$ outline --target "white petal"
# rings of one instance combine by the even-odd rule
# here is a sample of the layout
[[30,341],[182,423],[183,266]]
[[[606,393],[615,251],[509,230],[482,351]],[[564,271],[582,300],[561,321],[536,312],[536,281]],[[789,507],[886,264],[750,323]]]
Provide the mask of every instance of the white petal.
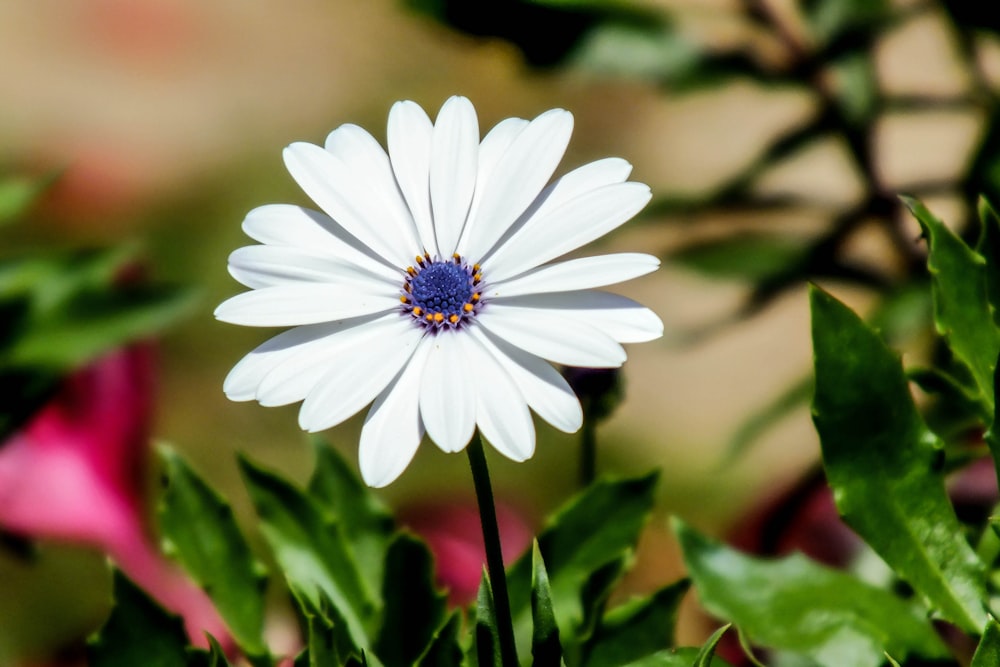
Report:
[[648,186],[640,183],[628,182],[598,188],[564,203],[533,215],[530,220],[486,261],[482,262],[489,280],[503,280],[571,251],[613,230],[638,213],[652,197]]
[[374,338],[388,339],[407,335],[413,325],[397,312],[390,312],[386,314],[353,319],[343,323],[333,323],[330,327],[330,333],[321,344],[301,347],[295,354],[286,357],[261,379],[255,396],[261,405],[270,407],[290,404],[304,399],[331,369],[343,363],[344,358],[355,355]]
[[566,365],[599,368],[620,366],[626,360],[626,354],[619,344],[605,333],[585,322],[540,309],[508,308],[498,303],[489,303],[477,316],[477,323],[498,337],[530,353],[548,360]]
[[660,266],[660,260],[654,256],[640,253],[621,253],[575,259],[536,268],[513,278],[496,283],[490,282],[483,296],[494,297],[507,297],[528,294],[571,291],[604,286],[629,280],[654,271]]
[[573,130],[573,115],[564,110],[554,109],[540,115],[522,130],[485,180],[481,171],[475,188],[483,193],[477,209],[469,218],[469,241],[464,251],[471,257],[482,257],[537,197],[551,177],[563,156]]
[[478,259],[481,264],[500,248],[530,220],[579,196],[607,185],[622,183],[626,181],[633,168],[628,162],[619,158],[607,158],[583,165],[560,177],[544,189],[535,200],[493,247]]
[[583,414],[579,400],[563,376],[548,362],[524,351],[492,335],[481,326],[469,327],[470,334],[485,347],[506,370],[517,386],[529,406],[544,420],[559,430],[569,433],[577,431],[582,424]]
[[473,220],[476,219],[483,195],[498,163],[524,128],[528,125],[529,121],[520,118],[512,117],[503,120],[493,127],[482,140],[479,149],[476,187],[466,225],[459,243],[458,253],[464,256],[468,254],[467,248]]
[[[414,244],[412,227],[401,223],[383,201],[384,193],[376,190],[359,171],[359,165],[346,163],[322,148],[311,144],[299,142],[288,146],[283,153],[287,169],[306,194],[341,226],[357,239],[394,265],[402,267],[407,266],[419,251]],[[367,163],[365,159],[358,159],[359,164]]]
[[394,227],[402,237],[402,240],[415,255],[422,245],[418,237],[416,228],[409,209],[400,191],[389,159],[384,149],[372,135],[362,128],[353,124],[345,124],[330,133],[325,141],[325,150],[338,157],[355,172],[358,180],[367,183],[372,193],[392,218]]
[[402,101],[394,104],[389,114],[387,140],[392,167],[396,180],[409,208],[420,238],[422,249],[434,255],[438,253],[431,210],[429,182],[431,147],[433,124],[422,108],[412,101]]
[[483,436],[501,454],[515,461],[523,461],[531,457],[535,448],[535,431],[524,397],[517,386],[505,370],[487,349],[469,336],[461,336],[467,342],[467,348],[472,368],[477,376],[476,421]]
[[415,352],[397,376],[375,400],[367,415],[360,435],[359,456],[359,465],[362,477],[369,486],[379,488],[386,486],[396,479],[411,461],[423,436],[424,430],[419,414],[419,391],[423,370],[433,337],[427,335],[421,339]]
[[229,257],[229,272],[239,282],[250,288],[261,288],[292,283],[311,282],[323,282],[355,286],[365,291],[370,291],[369,286],[382,284],[390,293],[402,284],[402,279],[388,280],[380,275],[373,273],[334,254],[313,250],[282,246],[255,245],[236,249]]
[[319,381],[305,399],[299,412],[299,424],[303,429],[314,432],[333,427],[352,416],[373,400],[388,384],[408,361],[415,350],[423,334],[421,330],[400,318],[407,328],[395,335],[370,336],[365,344],[354,347],[350,355],[344,355]]
[[594,290],[583,290],[572,292],[528,295],[495,300],[490,305],[509,311],[527,319],[533,319],[541,312],[567,317],[600,330],[617,341],[623,343],[645,342],[662,336],[663,326],[659,317],[649,309],[632,300],[620,295]]
[[397,280],[401,279],[401,268],[389,263],[346,231],[326,214],[299,206],[284,204],[273,204],[255,208],[248,213],[242,225],[244,232],[253,239],[268,245],[304,248],[330,253],[389,279]]
[[326,322],[386,311],[397,308],[399,303],[398,296],[387,289],[380,293],[373,292],[380,285],[372,284],[372,291],[362,292],[355,288],[323,283],[298,283],[263,288],[239,294],[226,300],[215,309],[215,317],[224,322],[247,326],[291,326]]
[[271,338],[253,350],[237,363],[225,379],[223,389],[228,398],[235,401],[246,401],[255,399],[258,387],[265,376],[285,360],[303,350],[315,351],[325,344],[324,339],[337,331],[369,320],[371,318],[357,318],[334,323],[327,323],[296,327]]
[[447,257],[454,253],[468,213],[476,183],[479,141],[478,118],[470,101],[463,97],[455,96],[448,99],[442,107],[437,117],[432,136],[430,172],[430,193],[438,250],[442,257]]
[[419,401],[421,417],[429,436],[444,452],[456,452],[462,450],[471,438],[475,427],[476,411],[476,392],[475,383],[460,339],[466,337],[462,331],[446,331],[433,337],[421,384]]

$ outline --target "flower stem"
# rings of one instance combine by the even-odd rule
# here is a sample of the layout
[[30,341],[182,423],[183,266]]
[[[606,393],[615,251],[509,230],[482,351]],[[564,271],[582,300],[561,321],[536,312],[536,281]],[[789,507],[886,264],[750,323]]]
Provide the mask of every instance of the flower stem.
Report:
[[467,451],[478,503],[485,548],[487,564],[492,589],[502,663],[504,667],[517,667],[518,663],[507,585],[493,495],[486,459],[481,440],[477,430],[468,446]]

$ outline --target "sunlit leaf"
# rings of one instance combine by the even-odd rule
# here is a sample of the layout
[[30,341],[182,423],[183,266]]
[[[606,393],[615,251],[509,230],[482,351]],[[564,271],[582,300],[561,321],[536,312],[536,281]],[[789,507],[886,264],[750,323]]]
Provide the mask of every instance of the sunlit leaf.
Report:
[[559,667],[561,663],[562,650],[559,638],[559,631],[553,609],[548,577],[537,541],[534,541],[532,549],[533,572],[532,577],[531,608],[533,625],[532,644],[533,667]]
[[474,637],[474,649],[478,667],[502,667],[502,663],[497,622],[492,590],[488,575],[485,568],[477,596],[475,612]]
[[160,453],[164,464],[166,485],[160,504],[160,522],[168,550],[174,554],[194,580],[206,591],[243,651],[253,658],[265,658],[269,652],[263,638],[265,573],[262,566],[253,556],[235,521],[230,505],[197,475],[176,452],[162,447]]
[[819,432],[827,476],[843,518],[893,569],[928,601],[942,616],[970,632],[977,632],[986,621],[982,603],[986,598],[983,569],[964,536],[944,488],[941,442],[927,429],[914,404],[899,359],[851,310],[818,288],[811,289],[812,329],[815,363],[816,391],[813,405],[814,421]]
[[712,664],[716,648],[723,635],[730,629],[731,625],[726,625],[717,629],[706,641],[700,650],[693,664],[693,667],[708,667]]
[[885,591],[871,586],[848,574],[818,565],[799,553],[777,560],[759,559],[747,556],[699,534],[681,522],[675,520],[674,529],[682,549],[685,562],[701,603],[712,614],[740,626],[752,641],[763,646],[788,650],[807,656],[823,667],[876,667],[882,664],[884,649],[901,656],[915,655],[927,658],[941,658],[948,654],[923,611]]
[[983,632],[978,646],[973,657],[970,667],[995,667],[1000,664],[1000,625],[995,618],[990,617]]

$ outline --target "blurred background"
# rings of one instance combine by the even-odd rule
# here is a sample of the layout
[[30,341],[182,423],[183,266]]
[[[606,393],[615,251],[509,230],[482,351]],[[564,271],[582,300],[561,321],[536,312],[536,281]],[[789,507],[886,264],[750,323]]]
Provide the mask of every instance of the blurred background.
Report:
[[[220,386],[232,364],[274,332],[222,325],[210,313],[221,300],[242,290],[225,272],[228,252],[249,242],[239,229],[246,211],[269,202],[309,203],[282,167],[280,150],[291,141],[318,142],[345,121],[362,125],[384,143],[387,111],[395,100],[414,99],[432,116],[450,94],[465,94],[477,107],[483,132],[506,116],[532,117],[551,107],[569,108],[577,118],[574,136],[560,172],[604,156],[623,156],[655,194],[649,211],[588,251],[643,250],[665,259],[660,272],[614,288],[656,310],[667,326],[663,340],[631,348],[623,373],[625,400],[598,429],[598,471],[614,475],[661,469],[661,516],[651,524],[629,585],[636,590],[675,580],[682,572],[662,518],[673,512],[717,534],[733,531],[755,506],[794,484],[817,461],[818,449],[807,408],[811,352],[805,284],[813,279],[879,321],[911,355],[928,355],[928,303],[913,294],[922,281],[919,229],[894,200],[900,191],[918,195],[946,222],[969,232],[975,194],[995,189],[1000,143],[993,135],[1000,41],[975,2],[734,0],[550,1],[463,3],[459,0],[305,0],[249,3],[232,0],[41,0],[0,3],[0,169],[4,175],[59,176],[18,225],[4,229],[4,253],[136,243],[144,279],[195,287],[198,304],[158,337],[154,439],[179,449],[233,504],[246,527],[253,517],[233,456],[238,451],[303,481],[312,467],[311,451],[296,424],[297,405],[279,409],[226,401]],[[29,562],[0,550],[0,664],[36,655],[98,627],[109,606],[108,574],[100,553],[42,542]],[[498,496],[535,524],[577,488],[577,440],[541,424],[536,458],[520,465],[491,456]],[[465,457],[445,455],[426,443],[401,479],[383,494],[400,511],[433,501],[472,502]],[[323,435],[346,456],[355,456],[358,419]]]

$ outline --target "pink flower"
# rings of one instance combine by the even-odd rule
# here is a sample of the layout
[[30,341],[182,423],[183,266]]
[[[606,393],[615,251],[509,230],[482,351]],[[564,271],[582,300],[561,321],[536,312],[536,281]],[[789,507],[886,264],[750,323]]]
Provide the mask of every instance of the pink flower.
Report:
[[[438,583],[448,591],[450,603],[454,606],[463,606],[476,598],[486,558],[479,515],[475,504],[433,503],[413,508],[401,519],[402,523],[426,541],[435,558]],[[531,545],[532,531],[522,516],[509,507],[497,504],[497,519],[505,565],[510,564]]]
[[188,633],[196,644],[205,645],[204,630],[228,644],[229,634],[207,596],[160,554],[147,528],[145,485],[147,476],[154,379],[152,349],[147,345],[137,345],[113,352],[67,379],[54,398],[31,418],[24,427],[0,447],[0,529],[29,538],[59,540],[92,546],[108,554],[122,571],[169,610],[184,616]]

